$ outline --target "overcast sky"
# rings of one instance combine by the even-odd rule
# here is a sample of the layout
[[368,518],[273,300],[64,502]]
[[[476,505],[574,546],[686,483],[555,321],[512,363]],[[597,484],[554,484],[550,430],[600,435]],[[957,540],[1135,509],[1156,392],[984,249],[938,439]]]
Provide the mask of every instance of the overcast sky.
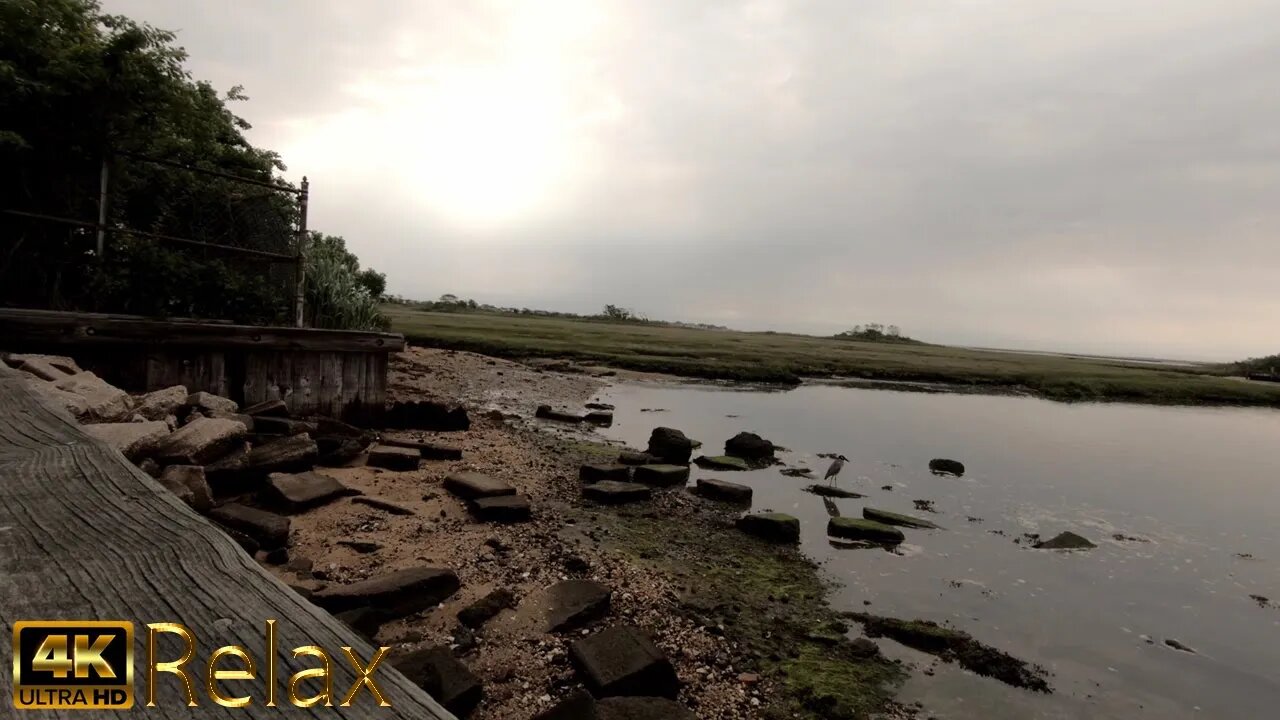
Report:
[[711,322],[740,328],[829,333],[868,321],[897,324],[913,336],[936,342],[1217,359],[1280,352],[1280,4],[1272,0],[831,0],[827,1],[535,0],[520,2],[293,0],[105,0],[104,7],[179,33],[193,74],[223,90],[242,83],[251,99],[235,108],[254,125],[251,141],[282,153],[292,179],[311,178],[311,227],[344,236],[364,263],[387,273],[389,292],[423,299],[450,293],[498,304],[587,312],[613,302],[654,318]]

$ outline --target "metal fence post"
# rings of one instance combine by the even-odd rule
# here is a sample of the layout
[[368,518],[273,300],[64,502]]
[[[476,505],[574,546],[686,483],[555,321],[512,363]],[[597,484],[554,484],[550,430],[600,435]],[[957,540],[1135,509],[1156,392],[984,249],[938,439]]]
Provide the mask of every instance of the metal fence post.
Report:
[[305,251],[307,240],[307,217],[309,186],[308,179],[304,176],[302,180],[298,197],[298,227],[296,243],[295,288],[294,306],[296,327],[304,327],[305,268]]
[[99,263],[104,262],[105,233],[106,229],[109,173],[108,166],[108,157],[104,154],[100,171],[100,183],[98,203],[98,216],[96,236],[96,258]]

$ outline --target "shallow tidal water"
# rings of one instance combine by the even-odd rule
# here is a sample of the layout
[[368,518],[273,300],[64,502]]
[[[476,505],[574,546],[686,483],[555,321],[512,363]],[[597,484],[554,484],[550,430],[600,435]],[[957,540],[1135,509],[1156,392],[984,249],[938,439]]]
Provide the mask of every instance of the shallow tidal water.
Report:
[[[909,530],[900,551],[835,548],[825,536],[827,514],[819,497],[800,491],[813,480],[784,477],[777,468],[735,473],[694,469],[692,477],[717,477],[751,485],[756,493],[752,511],[770,509],[796,514],[802,521],[802,546],[839,585],[832,598],[836,608],[947,622],[984,642],[1049,670],[1052,696],[1011,688],[882,639],[884,652],[912,661],[920,669],[901,691],[902,702],[920,701],[935,718],[1260,719],[1280,716],[1280,410],[1180,408],[1112,404],[1063,404],[1029,398],[915,393],[808,385],[782,392],[647,384],[619,384],[603,390],[597,398],[616,405],[615,425],[602,433],[642,450],[653,427],[667,424],[706,444],[698,453],[721,454],[724,440],[747,429],[790,449],[778,456],[788,465],[809,467],[819,479],[830,462],[815,455],[833,451],[849,458],[838,485],[868,497],[836,500],[842,515],[859,516],[864,505],[920,516],[943,526],[943,530]],[[1022,533],[1051,537],[1066,529],[1085,536],[1100,546],[1085,553],[1030,549]],[[932,476],[926,465],[934,457],[958,458],[968,468],[963,478]],[[919,511],[912,504],[914,499],[933,501],[937,514]],[[1167,638],[1191,648],[1194,654],[1170,648]],[[1273,599],[1263,606],[1250,595]]]

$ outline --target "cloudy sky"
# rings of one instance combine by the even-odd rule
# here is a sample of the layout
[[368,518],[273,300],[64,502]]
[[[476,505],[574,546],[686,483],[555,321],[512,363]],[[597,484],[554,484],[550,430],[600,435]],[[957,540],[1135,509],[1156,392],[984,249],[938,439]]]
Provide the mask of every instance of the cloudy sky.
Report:
[[224,89],[242,83],[251,99],[236,109],[254,125],[251,140],[282,153],[292,179],[311,178],[311,226],[346,238],[363,262],[387,273],[390,292],[418,299],[450,293],[498,304],[590,312],[612,302],[656,318],[711,322],[741,328],[830,333],[867,321],[897,324],[914,337],[949,343],[1219,359],[1280,352],[1280,4],[1273,0],[723,0],[546,0],[475,2],[448,0],[104,0],[104,7],[179,33],[194,75]]

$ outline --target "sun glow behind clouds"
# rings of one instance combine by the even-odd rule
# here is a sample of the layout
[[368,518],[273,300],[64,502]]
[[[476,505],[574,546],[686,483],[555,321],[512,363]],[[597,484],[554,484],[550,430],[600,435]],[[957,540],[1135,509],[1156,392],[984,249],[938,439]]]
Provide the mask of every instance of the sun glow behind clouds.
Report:
[[298,167],[329,168],[345,182],[375,181],[382,187],[393,186],[407,213],[427,212],[462,229],[481,230],[507,226],[555,210],[583,170],[589,152],[585,126],[617,118],[599,111],[595,93],[582,91],[593,86],[589,65],[584,61],[604,19],[589,3],[563,2],[509,6],[485,42],[465,50],[440,51],[428,32],[419,37],[411,27],[388,40],[397,62],[396,70],[363,77],[346,87],[351,108],[297,131],[296,145],[285,153]]

